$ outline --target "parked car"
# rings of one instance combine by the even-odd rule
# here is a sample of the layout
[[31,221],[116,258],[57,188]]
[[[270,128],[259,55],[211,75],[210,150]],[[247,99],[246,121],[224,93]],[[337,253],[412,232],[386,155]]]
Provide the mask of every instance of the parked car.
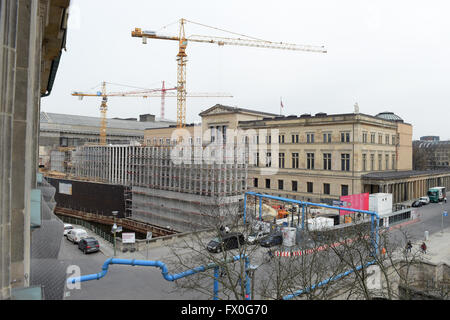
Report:
[[86,254],[90,252],[95,252],[99,251],[99,244],[98,240],[93,237],[85,237],[87,238],[82,238],[78,243],[78,248],[83,251],[84,254]]
[[89,237],[88,236],[87,232],[83,229],[71,229],[67,234],[67,239],[75,244],[76,244],[83,238]]
[[66,224],[65,222],[64,227],[64,236],[67,236],[67,233],[72,229],[74,229],[72,225],[70,224]]
[[242,245],[246,242],[242,233],[229,233],[221,236],[222,237],[215,238],[210,241],[207,246],[207,251],[216,253],[225,250],[235,249],[239,247],[239,245]]
[[281,233],[272,233],[274,234],[269,234],[269,235],[260,240],[260,245],[264,247],[269,247],[277,245],[282,244],[283,240],[282,235]]
[[421,202],[425,205],[430,203],[430,200],[428,196],[422,196],[424,197],[420,197],[419,200]]
[[258,243],[261,239],[268,235],[268,233],[266,232],[261,231],[257,231],[252,233],[247,237],[247,243],[250,244],[254,244]]
[[423,202],[422,202],[418,200],[417,200],[413,202],[411,206],[414,207],[419,207],[423,206]]

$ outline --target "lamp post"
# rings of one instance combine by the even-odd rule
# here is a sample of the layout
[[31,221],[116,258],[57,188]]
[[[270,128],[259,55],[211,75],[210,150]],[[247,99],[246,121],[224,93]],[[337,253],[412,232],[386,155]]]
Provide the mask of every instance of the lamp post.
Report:
[[118,211],[112,211],[113,219],[114,219],[114,223],[112,229],[112,230],[114,237],[113,248],[114,246],[114,256],[116,256],[116,234],[117,228],[116,221],[116,217],[118,213]]

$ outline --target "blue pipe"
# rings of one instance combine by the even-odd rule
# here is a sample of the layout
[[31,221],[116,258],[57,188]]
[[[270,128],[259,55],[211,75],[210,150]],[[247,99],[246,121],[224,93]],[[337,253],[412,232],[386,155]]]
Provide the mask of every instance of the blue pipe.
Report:
[[259,220],[262,221],[262,198],[260,195],[259,200]]
[[213,300],[218,300],[219,282],[218,284],[219,272],[219,268],[217,265],[214,269],[214,286],[213,288],[214,292],[213,296]]
[[246,219],[247,203],[247,193],[245,193],[244,196],[244,213],[243,222],[245,226],[246,223]]
[[354,212],[358,212],[370,214],[379,217],[377,213],[373,211],[363,210],[359,209],[347,208],[340,207],[327,205],[323,204],[308,202],[286,198],[269,195],[265,195],[250,191],[249,191],[245,193],[247,194],[276,200],[287,202],[296,203],[301,205],[303,204],[308,205],[312,205],[320,207],[342,210]]
[[[168,281],[174,281],[184,277],[186,277],[199,272],[202,272],[217,266],[215,263],[211,263],[205,266],[201,266],[176,274],[169,274],[167,267],[162,261],[142,260],[128,259],[108,258],[104,263],[102,267],[102,272],[95,274],[86,275],[78,277],[74,277],[67,279],[67,283],[71,283],[88,281],[93,280],[98,280],[102,278],[107,274],[108,270],[110,264],[116,264],[136,266],[142,266],[157,267],[161,269],[162,271],[163,278]],[[232,261],[240,260],[241,256],[237,255],[232,258]]]
[[292,294],[287,295],[282,298],[284,300],[289,300],[304,293],[327,284],[327,283],[338,280],[343,277],[348,275],[356,271],[358,271],[365,267],[367,267],[375,263],[376,261],[377,260],[373,260],[365,265],[361,265],[355,268],[356,269],[351,269],[336,276],[325,280],[318,283],[308,288],[300,290],[297,291]]
[[[102,272],[95,274],[91,274],[78,277],[72,277],[67,279],[67,283],[83,282],[93,280],[98,280],[104,277],[107,273],[110,264],[115,264],[137,266],[159,267],[162,271],[163,278],[169,281],[173,281],[192,275],[196,273],[205,271],[214,267],[214,299],[218,300],[218,272],[219,268],[217,264],[211,263],[205,266],[201,266],[176,274],[169,274],[167,267],[162,261],[143,260],[127,259],[109,258],[104,263],[102,267]],[[237,255],[232,258],[232,262],[245,258],[245,267],[246,275],[249,264],[249,260],[248,256]],[[248,280],[248,276],[246,276],[247,283],[246,290],[246,299],[248,299],[250,292],[250,280]]]

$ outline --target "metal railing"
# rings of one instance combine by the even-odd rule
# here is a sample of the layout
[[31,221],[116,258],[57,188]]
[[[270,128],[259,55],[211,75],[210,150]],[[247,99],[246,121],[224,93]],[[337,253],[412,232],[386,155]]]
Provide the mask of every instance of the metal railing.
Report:
[[64,216],[59,216],[59,217],[63,222],[82,226],[87,229],[93,232],[97,235],[109,242],[112,243],[114,242],[114,238],[112,234],[109,232],[102,230],[102,228],[96,226],[87,221],[80,219],[72,217]]

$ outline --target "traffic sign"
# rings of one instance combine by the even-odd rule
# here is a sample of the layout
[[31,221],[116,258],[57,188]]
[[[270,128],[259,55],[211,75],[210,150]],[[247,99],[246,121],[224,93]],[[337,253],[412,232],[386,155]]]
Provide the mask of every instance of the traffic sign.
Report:
[[444,211],[443,214],[443,216],[448,216],[448,212],[446,211]]
[[151,231],[147,231],[146,239],[149,240],[153,239],[152,238],[152,232]]

